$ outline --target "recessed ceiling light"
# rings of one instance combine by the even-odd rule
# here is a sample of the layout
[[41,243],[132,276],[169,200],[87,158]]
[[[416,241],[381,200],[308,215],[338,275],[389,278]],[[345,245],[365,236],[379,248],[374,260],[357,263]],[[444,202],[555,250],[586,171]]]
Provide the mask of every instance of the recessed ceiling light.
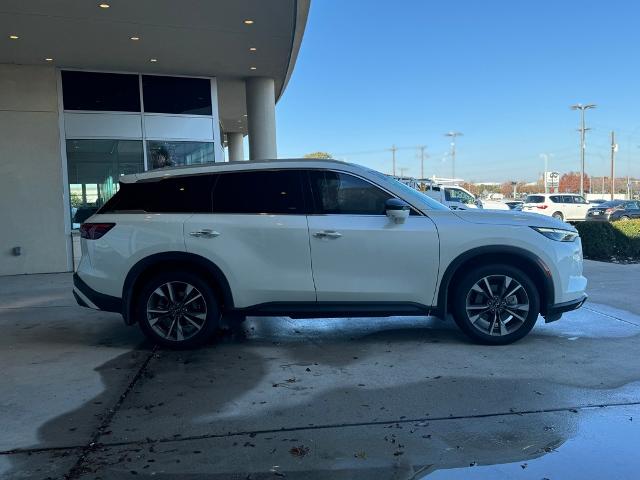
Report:
[[19,39],[19,36],[12,34],[7,37],[10,39],[15,40]]
[[156,58],[152,58],[151,57],[150,62],[154,63],[158,61]]
[[252,66],[251,65],[250,70],[255,70],[258,68],[254,66]]
[[258,50],[257,49],[256,47],[250,47],[249,50],[250,51],[254,52]]
[[254,23],[254,20],[249,19],[245,19],[243,23],[247,25],[250,25]]
[[130,40],[135,41],[141,40],[140,39],[140,37],[136,36],[132,36],[131,35]]
[[45,58],[44,60],[48,62],[52,62],[53,60],[53,58]]
[[110,5],[106,3],[100,3],[98,6],[101,8],[106,9],[110,8]]

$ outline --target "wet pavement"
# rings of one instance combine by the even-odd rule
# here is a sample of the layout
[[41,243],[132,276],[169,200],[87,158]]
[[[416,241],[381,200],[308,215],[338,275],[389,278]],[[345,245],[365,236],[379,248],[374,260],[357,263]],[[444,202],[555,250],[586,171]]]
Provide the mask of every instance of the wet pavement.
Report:
[[549,325],[541,321],[527,338],[506,348],[473,345],[449,322],[426,318],[292,320],[288,318],[250,318],[241,329],[202,349],[188,352],[154,350],[136,329],[124,326],[118,316],[75,307],[70,294],[69,274],[0,278],[0,366],[0,478],[118,478],[255,479],[281,478],[310,479],[475,479],[563,479],[638,478],[635,461],[640,440],[640,316],[632,302],[609,301],[602,291],[609,275],[618,295],[631,298],[640,277],[638,266],[586,263],[586,271],[597,288],[597,300]]

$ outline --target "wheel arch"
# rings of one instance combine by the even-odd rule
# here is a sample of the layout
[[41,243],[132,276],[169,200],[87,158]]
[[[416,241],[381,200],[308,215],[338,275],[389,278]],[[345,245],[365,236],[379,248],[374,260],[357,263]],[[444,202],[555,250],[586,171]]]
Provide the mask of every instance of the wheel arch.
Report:
[[174,252],[165,252],[151,255],[140,260],[130,269],[124,281],[122,295],[123,305],[122,312],[126,324],[130,325],[136,322],[133,313],[134,300],[145,280],[158,273],[173,268],[188,270],[203,276],[211,285],[223,311],[234,308],[233,295],[227,278],[218,266],[204,257],[191,253],[176,251]]
[[525,273],[530,275],[533,282],[538,286],[540,298],[541,314],[546,314],[548,306],[553,304],[555,296],[554,286],[551,272],[547,265],[536,255],[524,249],[511,246],[496,246],[474,248],[456,257],[449,265],[445,271],[439,285],[437,301],[437,315],[444,317],[450,310],[451,297],[449,293],[451,287],[461,275],[476,267],[496,263],[505,264],[517,267]]

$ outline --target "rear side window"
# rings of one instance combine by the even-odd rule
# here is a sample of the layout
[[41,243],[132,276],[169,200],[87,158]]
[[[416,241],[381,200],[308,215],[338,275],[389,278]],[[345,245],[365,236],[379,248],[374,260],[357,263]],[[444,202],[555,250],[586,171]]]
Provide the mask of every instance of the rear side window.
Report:
[[348,174],[328,171],[311,171],[310,175],[315,204],[320,213],[325,214],[379,215],[385,215],[385,203],[392,196],[374,185],[362,179]]
[[210,213],[212,208],[212,186],[215,179],[215,175],[195,175],[176,178],[172,178],[155,181],[132,183],[121,183],[119,190],[104,206],[99,213],[131,212],[170,213]]
[[564,203],[563,201],[563,197],[561,196],[549,196],[550,200],[554,203]]
[[215,213],[244,214],[305,214],[302,186],[301,173],[295,170],[282,170],[280,171],[263,171],[228,173],[220,174],[214,190],[213,201],[213,208]]
[[545,197],[538,195],[530,195],[526,197],[525,203],[544,203],[545,199]]

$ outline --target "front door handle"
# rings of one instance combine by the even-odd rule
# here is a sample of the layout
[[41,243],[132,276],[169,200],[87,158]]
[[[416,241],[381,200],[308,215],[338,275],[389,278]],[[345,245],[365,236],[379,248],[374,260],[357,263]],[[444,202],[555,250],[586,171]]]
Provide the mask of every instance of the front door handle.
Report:
[[342,235],[341,233],[334,231],[330,231],[324,230],[326,231],[320,231],[313,234],[315,238],[329,238],[336,239],[341,237]]
[[203,229],[201,230],[193,231],[188,234],[192,236],[200,238],[214,238],[220,235],[220,233],[211,229]]

